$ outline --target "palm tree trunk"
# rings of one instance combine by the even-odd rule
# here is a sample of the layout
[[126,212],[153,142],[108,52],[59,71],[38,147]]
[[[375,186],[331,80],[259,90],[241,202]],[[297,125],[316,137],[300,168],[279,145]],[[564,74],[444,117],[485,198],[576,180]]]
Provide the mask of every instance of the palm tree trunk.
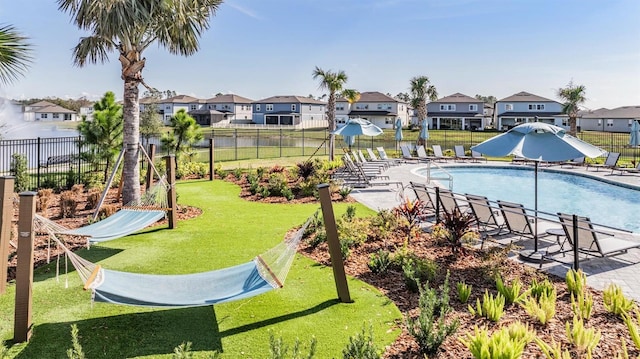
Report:
[[575,136],[577,135],[577,118],[574,116],[570,116],[569,121],[570,128],[569,133],[570,135]]
[[329,141],[329,160],[334,162],[335,150],[335,135],[331,133],[336,129],[335,115],[336,97],[335,92],[331,92],[329,96],[327,112],[328,116]]
[[123,129],[123,145],[125,149],[123,168],[123,178],[122,199],[124,204],[140,202],[140,183],[139,179],[140,173],[138,164],[139,152],[139,91],[138,87],[139,81],[130,77],[122,76],[125,77],[124,88],[123,111],[124,122]]

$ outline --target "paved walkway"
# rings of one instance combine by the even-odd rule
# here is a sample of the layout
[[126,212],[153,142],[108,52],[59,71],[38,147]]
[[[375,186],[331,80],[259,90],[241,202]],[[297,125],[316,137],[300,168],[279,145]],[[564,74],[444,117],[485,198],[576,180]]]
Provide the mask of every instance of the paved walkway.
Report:
[[[631,249],[625,254],[607,258],[594,258],[584,261],[581,255],[580,267],[587,275],[587,281],[590,286],[601,291],[611,283],[617,283],[623,290],[625,295],[640,302],[640,281],[638,277],[640,273],[640,249]],[[351,194],[359,202],[375,210],[390,209],[399,205],[404,197],[414,198],[413,191],[398,189],[394,186],[377,186],[363,189],[354,189]],[[554,165],[551,169],[588,176],[592,176],[605,181],[613,182],[640,189],[640,174],[628,174],[620,175],[620,171],[615,171],[612,175],[611,170],[602,169],[598,171],[584,167],[564,168]],[[414,173],[416,169],[425,167],[426,164],[407,163],[400,166],[391,167],[383,173],[393,181],[401,181],[406,189],[411,181],[421,183],[425,183],[427,179]],[[573,255],[567,252],[566,256],[558,255],[554,257],[564,263],[550,261],[542,265],[542,270],[563,278],[573,262]],[[501,166],[510,165],[506,162],[472,163],[451,163],[438,163],[443,167],[455,165],[476,166],[497,165]],[[526,240],[517,242],[526,249],[532,249],[534,240]],[[625,239],[636,241],[640,243],[640,234],[632,235],[626,234]],[[555,237],[546,237],[544,241],[555,241]],[[511,258],[519,261],[518,256],[514,254]],[[539,263],[526,263],[538,267]]]

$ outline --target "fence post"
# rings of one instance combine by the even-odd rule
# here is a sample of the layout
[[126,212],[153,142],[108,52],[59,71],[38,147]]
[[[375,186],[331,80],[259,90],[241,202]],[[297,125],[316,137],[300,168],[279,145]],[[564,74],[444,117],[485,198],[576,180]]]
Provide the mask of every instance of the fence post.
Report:
[[280,128],[279,131],[279,157],[282,157],[282,128]]
[[209,180],[212,181],[214,180],[215,169],[215,165],[214,160],[215,162],[214,151],[214,141],[213,134],[210,139],[209,148],[209,171],[210,177],[209,175]]
[[238,159],[238,136],[237,129],[238,128],[234,129],[234,137],[235,155],[235,159],[233,160],[237,161]]
[[[37,154],[36,158],[37,174],[37,181],[36,179],[37,188],[39,189],[41,185],[41,169],[40,165],[41,157],[41,139],[39,136],[37,139],[37,151],[36,149]],[[6,258],[4,257],[0,257],[1,258]]]
[[344,264],[340,247],[335,218],[331,200],[331,195],[329,191],[329,185],[325,183],[317,186],[319,194],[323,215],[330,255],[336,287],[339,299],[343,303],[352,303],[350,296],[349,290],[344,268]]
[[[154,175],[152,163],[148,163],[147,165],[146,182],[145,186],[146,190],[150,189],[153,183],[154,179]],[[148,151],[148,157],[150,158],[147,160],[153,162],[155,157],[156,151],[156,145],[154,144],[149,144]]]
[[439,187],[437,186],[435,186],[436,196],[436,202],[435,207],[436,205],[436,224],[439,224],[440,222],[440,194]]
[[573,238],[574,238],[573,242],[574,268],[573,268],[576,272],[579,268],[579,254],[578,247],[579,249],[578,241],[579,243],[578,233],[578,224],[577,215],[573,214],[572,218],[573,232]]
[[82,143],[82,138],[79,134],[77,142],[78,146],[77,145],[78,150],[77,161],[78,168],[77,175],[77,182],[75,183],[81,183],[82,179],[82,173],[80,168],[81,164],[81,160],[82,148],[81,149]]
[[0,214],[0,260],[0,286],[0,295],[5,293],[6,291],[8,264],[9,249],[11,236],[11,231],[13,215],[13,193],[15,181],[15,178],[11,176],[0,177],[0,210],[2,211]]
[[256,159],[259,159],[259,133],[260,129],[256,129]]
[[21,192],[20,197],[18,228],[18,243],[16,273],[16,283],[14,325],[14,342],[19,343],[28,341],[32,333],[32,301],[33,269],[34,261],[33,257],[34,247],[34,235],[33,220],[35,215],[36,199],[36,192]]
[[306,155],[305,154],[305,129],[303,126],[302,131],[302,156]]
[[176,228],[177,224],[177,198],[175,186],[175,156],[169,155],[164,157],[165,161],[166,161],[167,179],[169,185],[168,202],[169,211],[168,216],[168,224],[170,229]]

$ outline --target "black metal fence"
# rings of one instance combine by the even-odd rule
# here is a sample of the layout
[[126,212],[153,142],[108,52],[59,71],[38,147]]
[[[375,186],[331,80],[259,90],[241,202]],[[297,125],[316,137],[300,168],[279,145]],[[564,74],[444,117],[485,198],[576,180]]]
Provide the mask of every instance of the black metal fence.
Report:
[[[328,131],[324,129],[255,129],[205,129],[205,139],[199,147],[208,147],[210,138],[214,138],[215,148],[214,154],[216,161],[230,161],[300,156],[328,156]],[[10,175],[13,154],[23,154],[27,160],[30,177],[29,189],[33,190],[45,187],[68,187],[73,184],[81,182],[83,174],[99,170],[90,164],[81,160],[81,153],[87,151],[89,147],[84,147],[79,136],[69,137],[43,138],[16,140],[0,140],[0,175]],[[620,162],[627,163],[640,159],[640,149],[628,146],[629,133],[621,133],[583,131],[577,137],[611,152],[621,152]],[[431,130],[427,143],[429,147],[434,144],[439,144],[444,150],[451,149],[456,145],[463,145],[467,151],[472,146],[494,136],[499,133],[486,131]],[[394,139],[395,130],[386,130],[382,135],[374,137],[358,136],[350,148],[363,150],[367,148],[384,147],[390,155],[397,155],[398,142]],[[404,130],[402,143],[414,144],[417,140],[418,131]],[[348,148],[341,136],[335,136],[336,155]],[[194,161],[208,162],[208,151],[203,150],[198,153]],[[159,145],[159,139],[155,138],[148,141]],[[156,154],[164,155],[161,150]]]

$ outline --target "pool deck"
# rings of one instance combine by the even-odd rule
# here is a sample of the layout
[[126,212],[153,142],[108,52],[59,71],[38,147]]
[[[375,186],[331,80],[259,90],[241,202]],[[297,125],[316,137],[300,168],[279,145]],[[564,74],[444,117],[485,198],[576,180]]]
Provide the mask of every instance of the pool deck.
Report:
[[[613,257],[584,260],[584,256],[580,256],[580,267],[587,275],[587,283],[594,289],[602,290],[611,283],[619,284],[626,296],[640,302],[640,281],[637,277],[640,273],[640,248],[633,248],[624,254]],[[410,182],[426,183],[426,179],[414,173],[416,169],[425,167],[426,163],[408,163],[398,166],[392,166],[382,173],[389,177],[390,181],[399,181],[403,183],[405,189],[399,189],[394,186],[375,186],[367,188],[355,189],[351,192],[351,196],[364,205],[375,210],[390,209],[399,205],[404,197],[415,199],[412,189],[408,188]],[[625,173],[621,175],[621,171],[600,168],[599,170],[582,166],[573,167],[549,166],[540,165],[540,169],[563,172],[592,177],[605,181],[640,189],[640,173]],[[553,257],[562,262],[550,261],[543,263],[540,269],[563,278],[573,263],[573,256],[570,251],[563,256],[559,254]],[[454,162],[450,159],[448,163],[440,162],[436,163],[443,168],[450,166],[496,166],[511,167],[534,166],[526,164],[513,164],[509,162]],[[533,249],[533,240],[520,240],[517,244],[525,249]],[[553,245],[556,241],[552,235],[538,240],[544,245]],[[542,223],[537,233],[543,233],[545,229],[560,226],[556,224]],[[621,235],[626,239],[640,243],[640,235],[625,234]],[[515,253],[510,257],[517,261],[521,261]],[[539,268],[539,263],[532,263],[522,262]],[[432,224],[426,223],[427,228]]]

